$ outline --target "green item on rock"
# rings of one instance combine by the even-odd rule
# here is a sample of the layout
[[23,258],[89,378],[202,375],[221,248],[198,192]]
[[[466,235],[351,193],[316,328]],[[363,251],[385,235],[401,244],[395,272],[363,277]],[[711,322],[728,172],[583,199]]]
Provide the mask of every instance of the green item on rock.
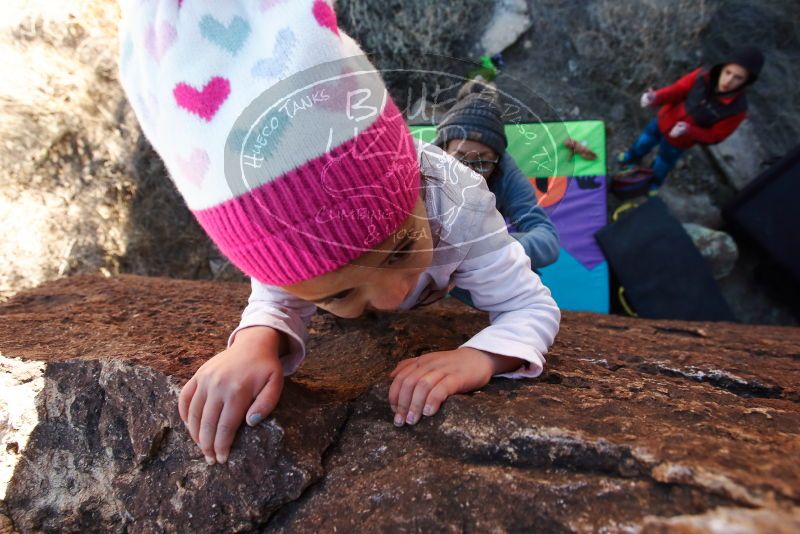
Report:
[[479,77],[486,81],[491,81],[499,75],[499,70],[492,60],[490,56],[486,55],[482,55],[480,58],[480,67],[470,70],[467,74],[467,79],[475,79]]

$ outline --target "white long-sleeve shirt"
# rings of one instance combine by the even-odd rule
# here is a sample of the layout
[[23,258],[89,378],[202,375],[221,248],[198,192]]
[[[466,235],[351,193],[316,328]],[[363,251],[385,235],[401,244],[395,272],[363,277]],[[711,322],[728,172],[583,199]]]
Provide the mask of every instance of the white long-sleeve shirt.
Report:
[[[433,261],[421,275],[415,288],[400,306],[401,311],[410,309],[436,292],[443,294],[455,285],[470,292],[474,306],[490,313],[490,324],[462,345],[494,354],[519,358],[528,362],[516,371],[499,375],[511,378],[535,377],[542,373],[544,356],[554,340],[559,328],[560,312],[549,291],[530,267],[531,263],[522,246],[507,234],[505,222],[496,209],[494,196],[489,191],[483,178],[458,162],[435,146],[421,142],[417,144],[422,180],[423,193],[434,241]],[[268,326],[286,334],[289,340],[289,351],[281,357],[285,375],[293,373],[304,359],[308,324],[316,309],[315,305],[293,296],[282,289],[251,279],[252,291],[238,327],[231,334],[228,341],[229,348],[239,330],[253,326]]]

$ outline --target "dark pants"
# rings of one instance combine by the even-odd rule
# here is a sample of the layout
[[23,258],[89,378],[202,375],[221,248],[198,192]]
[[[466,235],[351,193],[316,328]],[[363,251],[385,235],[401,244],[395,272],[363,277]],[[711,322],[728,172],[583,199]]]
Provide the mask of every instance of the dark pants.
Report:
[[664,182],[668,173],[672,170],[683,153],[684,149],[677,148],[670,144],[658,128],[658,122],[655,117],[647,125],[634,144],[628,150],[625,154],[625,161],[633,163],[640,160],[645,156],[657,145],[659,145],[658,153],[651,167],[654,174],[654,184],[655,188],[660,187]]

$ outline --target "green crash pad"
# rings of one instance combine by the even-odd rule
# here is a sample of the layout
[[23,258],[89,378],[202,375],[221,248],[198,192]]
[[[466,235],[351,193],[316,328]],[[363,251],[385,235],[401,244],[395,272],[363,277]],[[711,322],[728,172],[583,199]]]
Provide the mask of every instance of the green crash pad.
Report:
[[[607,224],[606,193],[607,195],[605,130],[603,121],[568,121],[560,122],[506,124],[505,128],[508,141],[508,151],[533,184],[540,204],[550,216],[559,232],[561,243],[560,257],[557,262],[540,270],[540,275],[562,309],[608,313],[609,307],[608,265],[593,235]],[[599,156],[597,160],[589,161],[578,156],[570,159],[570,152],[563,144],[569,138],[584,142]],[[412,134],[422,141],[433,142],[437,133],[434,125],[411,125]]]

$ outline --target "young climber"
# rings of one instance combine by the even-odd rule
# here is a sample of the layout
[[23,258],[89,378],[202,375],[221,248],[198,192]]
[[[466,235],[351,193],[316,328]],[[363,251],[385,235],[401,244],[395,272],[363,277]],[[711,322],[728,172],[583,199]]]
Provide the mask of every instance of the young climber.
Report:
[[469,81],[460,89],[456,102],[443,118],[438,126],[435,144],[485,178],[490,191],[495,194],[497,210],[511,222],[516,229],[511,235],[520,242],[531,261],[533,269],[553,264],[558,258],[560,248],[557,230],[545,212],[538,204],[533,186],[506,150],[507,142],[496,90],[492,85],[477,81]]
[[456,284],[470,291],[476,306],[491,313],[491,323],[460,347],[401,360],[392,373],[388,399],[398,427],[435,414],[448,396],[481,388],[494,376],[535,377],[541,373],[545,355],[558,330],[560,313],[548,290],[541,284],[521,246],[509,236],[483,181],[433,145],[415,144],[405,122],[374,68],[355,42],[338,28],[332,6],[321,0],[275,2],[151,0],[124,4],[121,31],[120,79],[143,130],[161,157],[191,211],[220,250],[251,279],[252,292],[238,327],[230,335],[227,348],[204,363],[182,389],[178,406],[181,417],[209,464],[227,461],[235,433],[243,421],[256,426],[277,407],[285,376],[294,372],[305,357],[308,321],[318,307],[345,318],[359,316],[365,310],[408,309],[435,301]]
[[764,63],[764,57],[758,49],[751,47],[744,47],[733,52],[727,60],[708,69],[698,68],[671,85],[658,90],[650,89],[640,97],[641,107],[661,107],[656,118],[650,121],[634,144],[618,157],[618,163],[625,166],[637,163],[658,144],[659,151],[652,165],[654,179],[650,190],[655,191],[663,184],[667,175],[675,165],[685,150],[697,144],[712,144],[719,143],[732,134],[746,116],[747,110],[746,89],[756,81]]

